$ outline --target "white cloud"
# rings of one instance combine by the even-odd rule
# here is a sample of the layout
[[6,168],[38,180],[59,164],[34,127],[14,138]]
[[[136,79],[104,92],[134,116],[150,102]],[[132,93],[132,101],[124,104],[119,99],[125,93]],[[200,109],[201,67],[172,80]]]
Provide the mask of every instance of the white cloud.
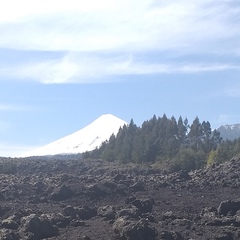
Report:
[[[80,53],[69,53],[61,59],[36,62],[17,65],[7,68],[9,69],[0,70],[0,76],[9,76],[12,78],[18,78],[26,81],[30,80],[34,80],[42,83],[49,84],[74,83],[91,83],[113,81],[112,76],[133,75],[161,74],[182,73],[186,74],[206,72],[217,71],[235,70],[240,71],[240,66],[220,63],[208,64],[201,63],[195,64],[186,62],[184,63],[178,62],[152,63],[145,61],[140,61],[136,59],[131,55],[113,56],[91,55]],[[0,110],[23,110],[25,107],[8,105],[0,105]]]
[[179,71],[185,73],[193,73],[198,72],[196,73],[203,72],[211,72],[218,71],[235,70],[240,70],[240,66],[236,65],[224,64],[188,64],[190,65],[186,65],[179,68]]
[[42,16],[42,15],[58,13],[69,11],[72,12],[89,12],[102,10],[106,8],[111,9],[115,7],[117,1],[113,0],[104,0],[100,2],[95,0],[84,1],[82,0],[46,0],[38,1],[26,0],[22,0],[21,2],[13,0],[6,1],[1,1],[0,18],[0,22],[13,22],[18,21],[25,18],[37,15]]
[[214,49],[217,43],[231,39],[239,46],[239,23],[236,19],[240,11],[238,5],[231,7],[231,4],[237,1],[223,1],[217,4],[211,0],[198,0],[191,2],[185,0],[175,1],[167,0],[164,4],[149,0],[138,1],[134,0],[130,1],[126,0],[104,0],[100,2],[95,0],[87,1],[64,0],[60,1],[52,0],[39,2],[27,0],[19,2],[11,1],[2,3],[0,14],[0,34],[1,32],[0,46],[5,47],[25,49],[52,50],[81,51],[88,51],[103,50],[144,51],[147,49],[157,49],[161,50],[172,49],[185,52],[190,51],[198,52],[203,50],[208,51],[224,51],[224,49]]
[[[200,62],[182,63],[181,57],[195,54],[207,57],[215,55],[232,55],[239,56],[240,44],[239,40],[240,36],[240,6],[236,0],[221,1],[218,5],[212,0],[198,0],[191,2],[184,0],[175,1],[171,0],[162,1],[146,0],[141,1],[133,0],[105,0],[101,1],[91,0],[87,1],[79,0],[51,0],[35,1],[25,0],[18,2],[11,0],[2,3],[0,11],[0,48],[39,51],[54,51],[63,51],[67,54],[62,58],[49,60],[49,58],[26,62],[20,61],[15,64],[0,66],[0,76],[7,79],[11,78],[46,83],[63,83],[76,82],[85,83],[103,81],[109,81],[108,76],[135,74],[152,74],[177,72],[184,73],[194,73],[208,71],[238,70],[240,68],[232,63],[221,61],[212,63]],[[151,56],[152,52],[159,55],[172,56],[175,61],[171,62],[163,57],[155,61],[140,60],[134,56],[142,55]]]
[[[31,110],[30,107],[20,105],[14,104],[10,104],[0,103],[0,112],[3,111],[26,111]],[[1,69],[0,71],[0,77],[1,75]],[[11,69],[8,70],[11,71]],[[10,72],[9,74],[11,74]]]

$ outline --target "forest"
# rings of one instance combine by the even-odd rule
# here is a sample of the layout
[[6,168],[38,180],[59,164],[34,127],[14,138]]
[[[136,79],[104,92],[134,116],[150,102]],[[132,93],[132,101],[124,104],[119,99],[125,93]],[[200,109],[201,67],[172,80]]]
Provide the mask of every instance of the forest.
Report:
[[141,127],[137,126],[132,119],[128,125],[124,125],[119,131],[117,135],[112,135],[109,140],[103,143],[101,147],[89,152],[84,153],[82,158],[100,158],[110,162],[113,161],[118,161],[122,163],[136,163],[143,164],[147,163],[151,164],[155,164],[164,169],[169,171],[188,170],[188,171],[198,169],[210,164],[219,163],[229,160],[234,156],[240,154],[240,139],[232,141],[226,140],[224,142],[219,132],[211,129],[211,125],[209,121],[200,122],[197,116],[190,125],[187,118],[183,120],[181,116],[176,120],[175,116],[168,118],[165,113],[162,117],[157,117],[154,115],[150,120],[144,121]]

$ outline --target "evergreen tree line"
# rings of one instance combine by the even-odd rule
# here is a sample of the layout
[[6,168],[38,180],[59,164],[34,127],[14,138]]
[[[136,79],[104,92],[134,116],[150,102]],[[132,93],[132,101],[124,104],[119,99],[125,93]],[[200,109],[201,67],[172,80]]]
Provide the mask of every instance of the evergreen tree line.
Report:
[[183,120],[181,115],[177,121],[174,117],[169,118],[164,114],[163,116],[158,118],[154,115],[151,119],[144,122],[141,127],[138,127],[132,119],[129,124],[120,128],[117,135],[112,135],[108,141],[104,142],[100,148],[94,150],[94,151],[85,153],[83,157],[100,158],[110,161],[119,161],[123,163],[127,163],[131,162],[138,163],[157,163],[161,166],[173,170],[178,170],[182,169],[191,170],[197,169],[214,162],[222,162],[216,159],[224,158],[229,159],[229,154],[224,156],[226,148],[230,148],[228,142],[223,142],[219,132],[215,130],[212,131],[210,123],[206,121],[201,122],[197,116],[190,125],[187,119]]
[[240,157],[240,138],[233,140],[232,141],[228,140],[223,141],[219,147],[215,150],[212,150],[209,154],[207,164],[210,165],[214,163],[222,163],[227,161],[233,158],[234,157]]

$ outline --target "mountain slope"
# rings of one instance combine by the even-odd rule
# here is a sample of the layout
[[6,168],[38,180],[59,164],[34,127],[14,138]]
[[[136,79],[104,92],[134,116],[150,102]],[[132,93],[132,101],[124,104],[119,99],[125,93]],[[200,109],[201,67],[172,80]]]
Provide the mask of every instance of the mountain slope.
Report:
[[36,156],[42,156],[62,154],[75,154],[93,150],[101,145],[103,141],[108,140],[112,134],[117,134],[119,128],[128,123],[110,114],[106,114],[101,116],[93,122],[84,128],[76,132],[64,137],[49,144],[38,149],[29,152],[22,155],[21,157]]
[[229,139],[227,140],[232,140],[240,138],[240,124],[235,124],[231,125],[224,125],[218,128],[217,130],[220,132],[221,136],[224,140]]

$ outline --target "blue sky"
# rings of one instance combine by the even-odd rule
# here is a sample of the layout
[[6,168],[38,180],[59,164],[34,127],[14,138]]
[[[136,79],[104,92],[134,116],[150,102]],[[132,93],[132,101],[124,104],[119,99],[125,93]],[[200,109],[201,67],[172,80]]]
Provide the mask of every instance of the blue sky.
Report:
[[100,1],[92,0],[87,1],[77,0],[47,0],[38,1],[26,0],[18,1],[10,0],[2,2],[0,13],[0,156],[14,156],[24,151],[41,146],[81,129],[103,114],[111,113],[129,122],[131,118],[139,125],[154,115],[161,116],[166,113],[168,117],[187,117],[190,122],[197,116],[202,120],[208,120],[214,129],[223,124],[240,123],[239,105],[240,101],[240,3],[236,0],[223,0],[218,2],[211,0],[196,0],[192,2],[184,0],[175,1],[171,0],[158,1],[150,0],[104,0]]

